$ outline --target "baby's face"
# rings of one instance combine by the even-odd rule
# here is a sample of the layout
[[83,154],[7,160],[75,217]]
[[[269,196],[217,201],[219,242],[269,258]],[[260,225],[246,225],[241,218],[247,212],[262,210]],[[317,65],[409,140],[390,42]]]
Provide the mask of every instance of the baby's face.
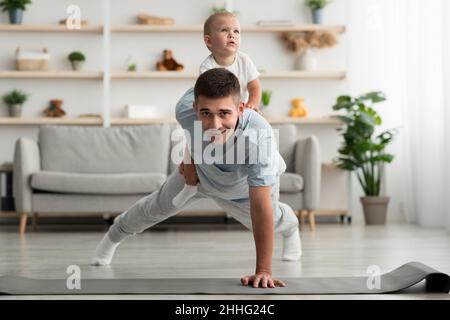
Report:
[[210,35],[205,35],[204,39],[205,43],[214,55],[226,56],[230,56],[234,55],[238,51],[240,44],[241,37],[240,34],[240,27],[239,23],[237,19],[233,17],[229,17],[225,16],[217,19],[213,22]]

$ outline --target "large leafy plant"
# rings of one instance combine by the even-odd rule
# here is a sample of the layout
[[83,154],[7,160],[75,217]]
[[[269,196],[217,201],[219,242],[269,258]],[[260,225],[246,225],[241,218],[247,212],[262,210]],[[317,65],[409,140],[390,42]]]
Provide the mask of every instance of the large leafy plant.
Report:
[[397,132],[397,129],[390,129],[375,135],[375,128],[381,125],[382,120],[378,113],[373,109],[373,105],[386,100],[385,95],[381,92],[370,92],[356,98],[346,95],[339,96],[332,110],[341,111],[345,111],[346,115],[337,115],[333,117],[340,119],[345,124],[345,128],[339,128],[338,131],[342,132],[343,142],[338,150],[339,156],[335,161],[336,165],[341,169],[355,172],[363,190],[366,196],[378,196],[380,193],[380,186],[383,172],[382,168],[383,164],[392,162],[394,155],[385,152],[386,147],[392,140]]

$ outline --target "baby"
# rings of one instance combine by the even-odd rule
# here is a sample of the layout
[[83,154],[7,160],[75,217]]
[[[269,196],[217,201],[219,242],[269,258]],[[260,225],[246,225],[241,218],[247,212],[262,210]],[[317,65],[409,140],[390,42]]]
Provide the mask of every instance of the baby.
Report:
[[[241,90],[241,101],[245,103],[245,107],[252,109],[258,112],[261,98],[261,86],[258,78],[259,73],[248,55],[239,51],[241,37],[240,34],[240,27],[238,19],[231,12],[220,12],[212,15],[204,22],[204,42],[211,53],[202,63],[200,67],[200,74],[208,70],[215,68],[225,68],[234,74],[239,79]],[[195,166],[186,146],[184,156],[184,160],[180,167],[180,173],[184,175],[186,180],[185,186],[179,194],[174,198],[172,202],[175,207],[181,207],[191,198],[196,194],[198,181],[196,177]]]

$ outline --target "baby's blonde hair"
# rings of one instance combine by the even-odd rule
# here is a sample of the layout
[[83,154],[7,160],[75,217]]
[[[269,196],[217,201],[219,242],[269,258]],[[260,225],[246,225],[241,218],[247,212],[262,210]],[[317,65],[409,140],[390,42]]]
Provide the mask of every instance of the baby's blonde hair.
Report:
[[203,31],[204,31],[204,35],[210,35],[212,25],[216,19],[224,17],[231,17],[236,18],[236,17],[233,13],[226,11],[222,11],[224,12],[218,12],[213,14],[209,16],[207,20],[205,21]]

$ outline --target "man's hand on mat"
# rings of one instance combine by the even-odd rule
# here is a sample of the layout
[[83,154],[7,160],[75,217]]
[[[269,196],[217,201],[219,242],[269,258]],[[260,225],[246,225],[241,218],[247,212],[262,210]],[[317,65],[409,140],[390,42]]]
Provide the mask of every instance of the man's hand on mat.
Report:
[[258,287],[267,288],[273,288],[276,286],[285,287],[285,283],[281,280],[273,279],[270,273],[264,272],[258,272],[257,274],[250,276],[246,276],[241,278],[241,281],[242,285],[246,286],[250,284],[251,286],[252,284],[254,288],[260,288]]

